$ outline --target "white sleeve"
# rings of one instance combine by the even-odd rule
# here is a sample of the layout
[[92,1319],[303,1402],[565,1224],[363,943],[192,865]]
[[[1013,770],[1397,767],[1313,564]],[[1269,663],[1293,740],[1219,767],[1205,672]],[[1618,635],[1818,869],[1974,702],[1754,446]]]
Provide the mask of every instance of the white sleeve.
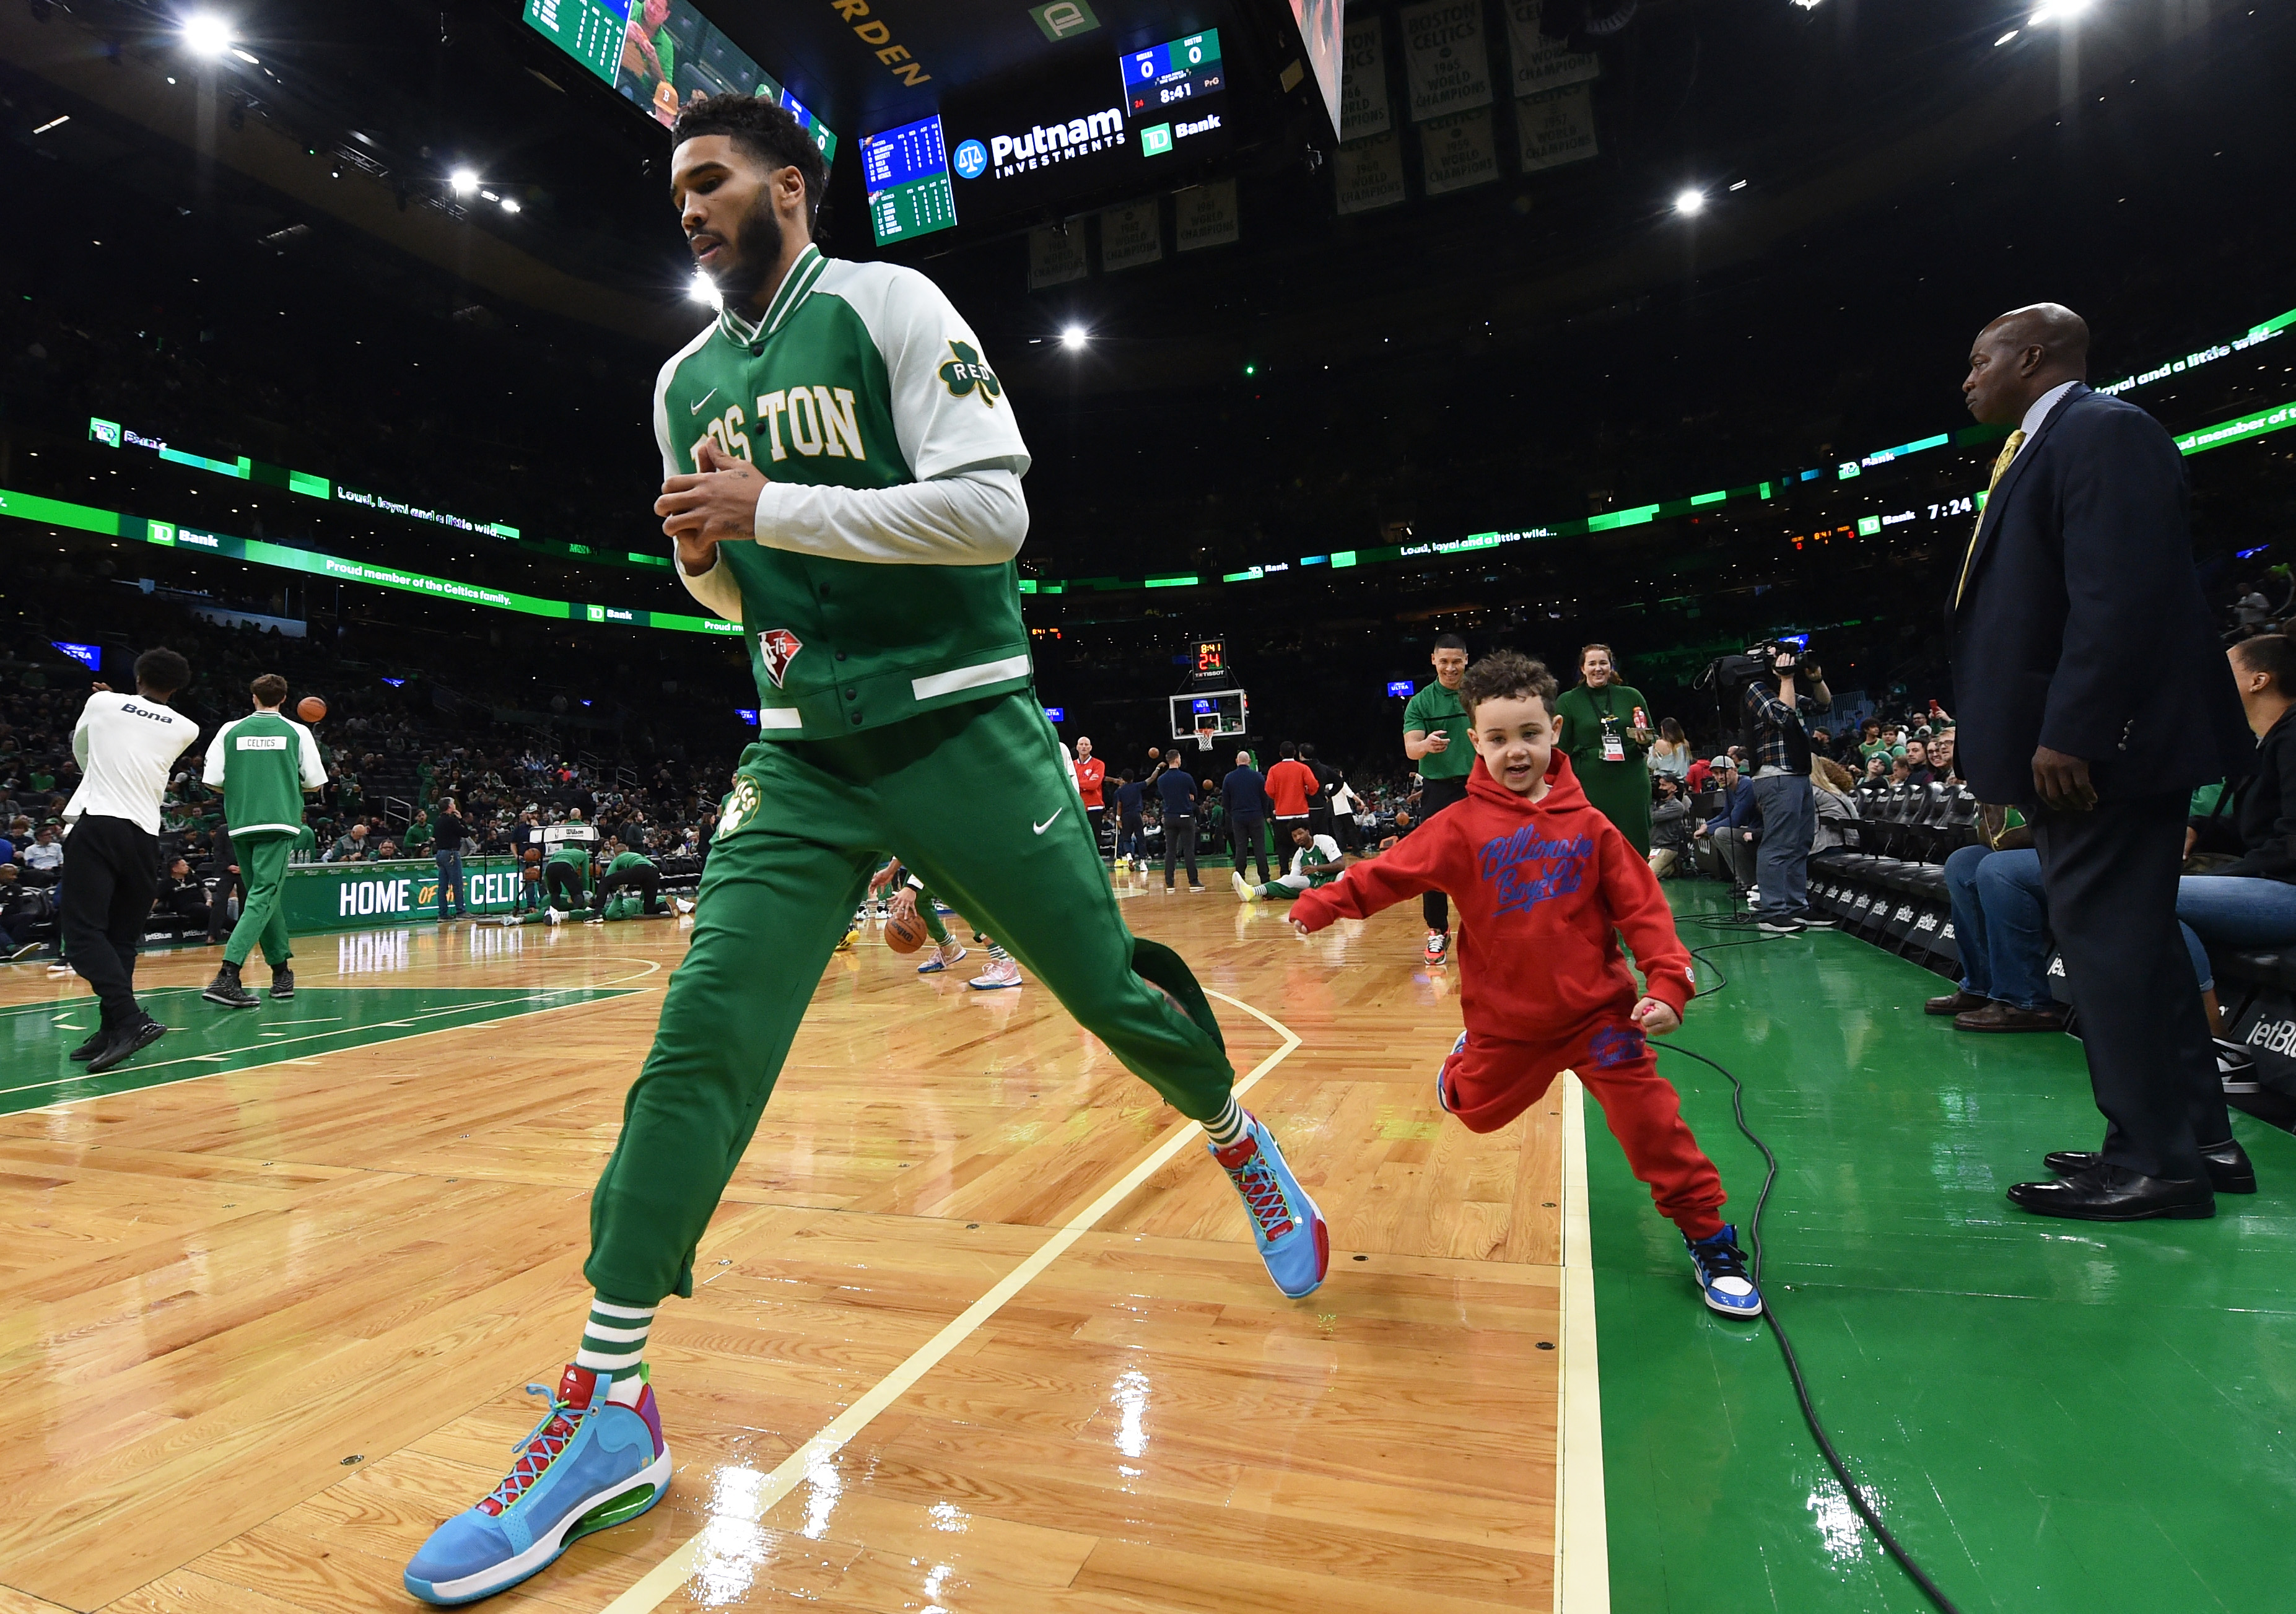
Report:
[[305,790],[315,790],[324,787],[327,782],[324,764],[315,737],[309,728],[302,724],[291,722],[299,738],[300,782]]
[[1018,473],[1004,467],[980,467],[927,480],[866,490],[770,481],[759,496],[754,521],[757,540],[767,547],[866,563],[945,565],[1001,564],[1019,553],[1029,528],[1028,512]]
[[236,725],[236,719],[222,725],[213,737],[206,753],[201,779],[203,784],[220,788],[226,782],[225,763],[226,740]]
[[886,368],[895,428],[903,461],[918,481],[931,481],[962,471],[996,466],[1024,476],[1031,461],[1004,389],[982,352],[980,340],[935,283],[914,270],[889,265],[862,266],[840,289],[875,341]]
[[94,717],[98,709],[96,696],[92,694],[86,704],[75,727],[73,737],[73,754],[84,777],[89,758],[91,729]]
[[742,621],[742,602],[738,585],[734,578],[731,568],[714,559],[710,569],[700,574],[690,574],[673,551],[673,562],[680,581],[690,594],[721,619],[736,623]]

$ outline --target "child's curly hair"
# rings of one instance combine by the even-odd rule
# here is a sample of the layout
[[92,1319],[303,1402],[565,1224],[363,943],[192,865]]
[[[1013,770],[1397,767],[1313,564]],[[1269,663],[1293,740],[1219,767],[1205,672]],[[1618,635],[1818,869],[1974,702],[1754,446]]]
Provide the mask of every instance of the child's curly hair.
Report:
[[1472,663],[1466,670],[1461,688],[1462,700],[1471,717],[1480,702],[1491,700],[1538,697],[1552,714],[1559,689],[1558,681],[1544,663],[1513,651],[1499,651]]

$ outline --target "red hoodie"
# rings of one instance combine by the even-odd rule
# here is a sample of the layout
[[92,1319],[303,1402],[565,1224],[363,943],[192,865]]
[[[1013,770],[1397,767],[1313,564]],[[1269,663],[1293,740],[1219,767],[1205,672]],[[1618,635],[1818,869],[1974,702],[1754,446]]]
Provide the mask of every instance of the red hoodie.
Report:
[[1516,795],[1495,781],[1479,758],[1469,775],[1466,798],[1425,822],[1379,858],[1355,864],[1333,884],[1300,893],[1290,907],[1291,916],[1312,932],[1340,918],[1362,918],[1432,889],[1443,889],[1460,908],[1461,999],[1468,1029],[1516,1043],[1565,1037],[1601,1013],[1624,1013],[1641,995],[1616,938],[1622,930],[1647,979],[1647,993],[1681,1014],[1694,989],[1690,956],[1677,935],[1670,910],[1647,863],[1586,797],[1562,752],[1555,752],[1540,800]]

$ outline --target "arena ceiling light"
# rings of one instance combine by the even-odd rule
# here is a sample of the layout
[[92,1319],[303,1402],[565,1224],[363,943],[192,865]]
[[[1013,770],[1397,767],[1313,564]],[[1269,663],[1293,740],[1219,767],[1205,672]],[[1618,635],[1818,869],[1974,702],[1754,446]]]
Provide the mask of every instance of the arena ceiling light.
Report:
[[455,194],[461,196],[468,196],[477,193],[480,187],[480,177],[474,169],[465,167],[454,169],[449,176],[449,184]]
[[212,12],[201,12],[186,16],[181,26],[181,37],[185,47],[195,54],[210,58],[219,57],[232,48],[232,31],[228,23],[221,17]]
[[1707,199],[1703,192],[1693,188],[1685,188],[1674,198],[1674,205],[1677,211],[1682,215],[1693,217],[1703,211],[1707,204]]
[[2053,22],[2064,22],[2073,20],[2091,9],[2094,0],[2046,0],[2030,16],[2029,26],[2038,26]]
[[686,294],[692,300],[722,309],[722,296],[716,283],[706,272],[697,266]]
[[1062,346],[1071,349],[1080,349],[1086,346],[1089,339],[1088,332],[1080,325],[1072,324],[1065,327],[1062,333]]

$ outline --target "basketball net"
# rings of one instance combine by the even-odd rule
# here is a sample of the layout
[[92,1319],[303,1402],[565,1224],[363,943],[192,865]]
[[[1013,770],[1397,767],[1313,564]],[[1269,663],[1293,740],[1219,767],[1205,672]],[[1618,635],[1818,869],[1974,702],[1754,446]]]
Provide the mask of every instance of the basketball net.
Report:
[[1213,725],[1200,725],[1196,731],[1197,744],[1200,752],[1209,752],[1213,746],[1215,730]]

